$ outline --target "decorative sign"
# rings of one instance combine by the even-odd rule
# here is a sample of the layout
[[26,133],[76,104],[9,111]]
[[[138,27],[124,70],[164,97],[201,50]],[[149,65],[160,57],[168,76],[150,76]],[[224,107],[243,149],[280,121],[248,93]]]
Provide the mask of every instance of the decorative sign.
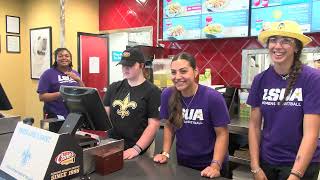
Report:
[[28,125],[19,122],[15,130],[1,165],[0,169],[15,179],[24,180],[38,179],[51,180],[64,178],[68,180],[83,174],[83,152],[81,147],[77,143],[73,136],[66,134],[58,134]]
[[112,62],[119,62],[121,60],[122,52],[123,51],[112,51]]
[[51,157],[54,151],[57,142],[59,137],[59,134],[54,133],[28,125],[19,122],[15,130],[3,160],[1,164],[0,169],[17,179],[44,179],[45,174],[49,165]]

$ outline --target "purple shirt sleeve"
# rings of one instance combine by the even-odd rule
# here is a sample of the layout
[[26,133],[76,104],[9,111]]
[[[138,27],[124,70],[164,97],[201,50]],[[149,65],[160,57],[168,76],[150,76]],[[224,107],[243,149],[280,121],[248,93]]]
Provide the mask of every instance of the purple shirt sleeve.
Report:
[[226,104],[226,103],[222,95],[218,92],[210,89],[210,93],[208,93],[209,102],[208,106],[209,110],[209,116],[211,121],[212,119],[213,125],[214,127],[218,127],[225,126],[230,123],[230,119],[228,110]]
[[172,93],[172,92],[171,88],[167,88],[163,90],[161,96],[161,100],[160,113],[160,117],[161,121],[163,119],[168,119],[169,117],[169,109],[168,105],[169,99]]
[[50,82],[49,77],[50,73],[49,70],[51,69],[47,70],[41,75],[38,86],[37,93],[41,94],[44,93],[48,92],[50,87]]
[[306,81],[306,87],[304,88],[304,92],[306,92],[306,93],[303,98],[303,106],[304,114],[320,114],[320,96],[319,92],[320,88],[320,70],[318,74],[318,72],[316,72],[310,76],[310,79]]
[[260,90],[259,89],[259,85],[261,80],[262,74],[260,74],[256,76],[253,81],[250,89],[248,98],[246,103],[250,105],[252,106],[250,107],[260,107],[261,103],[262,100],[260,95],[259,94]]

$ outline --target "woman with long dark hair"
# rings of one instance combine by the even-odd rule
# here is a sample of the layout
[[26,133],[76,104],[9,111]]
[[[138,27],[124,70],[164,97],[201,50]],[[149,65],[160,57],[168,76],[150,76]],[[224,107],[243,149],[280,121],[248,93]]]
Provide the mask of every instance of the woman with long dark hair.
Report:
[[176,137],[176,153],[178,164],[202,171],[201,176],[213,178],[221,176],[227,176],[227,154],[229,134],[227,126],[230,121],[228,112],[224,98],[220,93],[208,87],[199,84],[195,81],[198,74],[196,66],[196,60],[192,55],[183,52],[174,57],[171,64],[171,76],[174,86],[166,89],[162,92],[161,101],[160,118],[167,120],[164,129],[163,148],[163,152],[154,157],[154,161],[160,163],[166,163],[169,159],[169,155],[174,137]]
[[251,160],[251,169],[255,179],[267,179],[271,180],[296,179],[316,180],[318,176],[320,164],[320,145],[318,140],[320,123],[320,97],[319,93],[320,85],[320,71],[302,64],[300,57],[303,47],[312,41],[308,36],[303,35],[300,26],[294,21],[273,22],[270,29],[261,32],[258,38],[260,42],[267,45],[269,52],[269,56],[273,65],[266,70],[256,76],[253,81],[247,103],[252,106],[251,114],[249,124],[249,144]]

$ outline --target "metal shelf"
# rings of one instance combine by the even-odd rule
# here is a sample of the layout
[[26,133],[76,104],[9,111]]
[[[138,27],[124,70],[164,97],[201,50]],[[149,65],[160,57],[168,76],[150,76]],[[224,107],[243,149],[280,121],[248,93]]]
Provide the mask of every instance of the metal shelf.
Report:
[[229,156],[229,160],[232,162],[241,164],[246,165],[250,165],[250,160],[237,157],[233,156]]

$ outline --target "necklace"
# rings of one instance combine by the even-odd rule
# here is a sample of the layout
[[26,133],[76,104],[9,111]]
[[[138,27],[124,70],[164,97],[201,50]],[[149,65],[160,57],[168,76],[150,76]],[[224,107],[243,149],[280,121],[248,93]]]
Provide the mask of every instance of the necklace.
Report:
[[189,103],[187,104],[183,98],[184,97],[181,98],[186,107],[187,112],[188,111],[190,106],[191,105],[196,94],[198,89],[198,86],[197,88]]
[[280,75],[283,80],[287,80],[289,78],[289,74],[281,75],[280,73]]

